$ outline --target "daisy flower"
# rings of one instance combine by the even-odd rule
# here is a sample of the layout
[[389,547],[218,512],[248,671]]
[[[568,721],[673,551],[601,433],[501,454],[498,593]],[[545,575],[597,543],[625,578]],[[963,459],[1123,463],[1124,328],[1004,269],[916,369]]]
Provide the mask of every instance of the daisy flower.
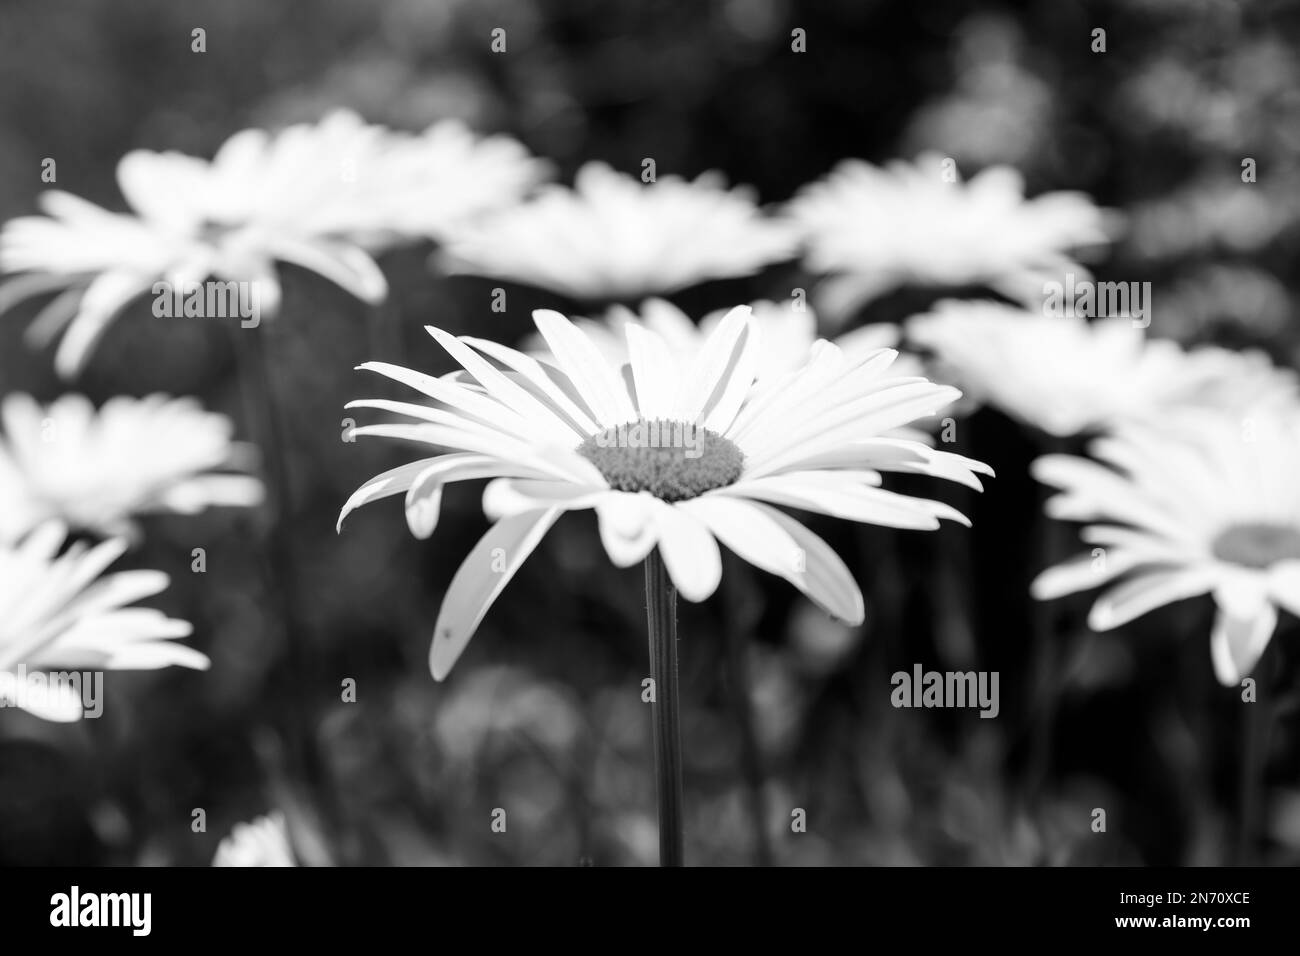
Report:
[[719,173],[705,173],[692,182],[668,175],[649,185],[600,163],[590,163],[578,170],[573,190],[558,186],[542,187],[535,199],[487,218],[449,238],[443,264],[448,271],[508,279],[557,292],[579,301],[627,300],[671,292],[709,279],[747,276],[772,263],[794,257],[795,241],[788,228],[762,216],[749,189],[727,189]]
[[1079,317],[1051,317],[996,303],[944,301],[931,313],[908,320],[906,333],[911,342],[931,351],[944,373],[976,400],[987,402],[1014,417],[1060,438],[1133,420],[1161,421],[1185,408],[1220,408],[1239,411],[1290,404],[1298,395],[1296,373],[1273,366],[1266,354],[1203,346],[1186,350],[1173,341],[1147,338],[1144,330],[1123,317],[1088,321]]
[[286,821],[282,812],[276,811],[270,814],[259,817],[248,823],[237,823],[230,834],[220,842],[212,863],[213,867],[292,867],[297,866],[290,841]]
[[[336,111],[316,124],[296,124],[273,134],[261,129],[244,130],[227,140],[210,163],[174,153],[157,154],[139,150],[123,159],[124,192],[148,219],[188,226],[195,222],[221,230],[260,229],[270,256],[313,268],[329,264],[300,249],[296,255],[279,255],[274,244],[296,237],[309,237],[318,244],[332,236],[367,245],[383,244],[380,240],[436,237],[478,215],[514,203],[547,175],[549,167],[507,136],[479,138],[459,121],[438,122],[417,135],[368,124],[351,111]],[[320,272],[364,300],[383,296],[383,276],[352,248],[336,248],[346,268],[336,273]],[[156,185],[160,179],[172,186],[170,192]],[[234,244],[237,234],[217,237]]]
[[561,314],[540,309],[533,318],[554,359],[552,365],[496,343],[427,328],[464,370],[441,379],[380,362],[359,366],[400,381],[437,405],[374,399],[348,404],[404,415],[405,423],[358,426],[353,434],[406,440],[433,448],[432,455],[388,471],[363,485],[345,504],[338,522],[367,501],[404,493],[408,526],[419,537],[428,537],[436,526],[442,487],[449,481],[488,478],[483,509],[496,522],[454,575],[436,624],[429,662],[435,679],[444,679],[499,593],[558,518],[567,511],[594,510],[602,543],[613,564],[628,568],[657,552],[676,590],[693,602],[712,595],[722,575],[719,542],[759,568],[783,577],[835,617],[858,624],[863,618],[863,597],[847,568],[823,540],[775,505],[867,523],[914,529],[937,529],[940,519],[966,520],[948,505],[883,489],[884,471],[923,473],[980,488],[978,475],[992,472],[979,462],[881,434],[936,411],[959,396],[957,390],[918,378],[887,375],[896,353],[888,348],[851,356],[830,342],[817,342],[799,368],[754,383],[760,352],[748,306],[728,312],[687,363],[658,332],[634,323],[625,328],[629,360],[622,368],[606,360],[590,337]]
[[785,216],[794,223],[805,245],[805,266],[815,273],[831,276],[822,291],[823,303],[838,315],[906,284],[949,286],[985,285],[1017,301],[1031,301],[1041,293],[1044,281],[1068,272],[1088,274],[1071,256],[1073,250],[1106,242],[1115,227],[1084,193],[1053,192],[1026,201],[1022,176],[1009,166],[987,167],[967,183],[945,180],[944,157],[926,152],[913,163],[893,162],[882,169],[860,160],[844,160],[826,178],[803,188],[785,207]]
[[1043,572],[1032,584],[1032,595],[1042,601],[1122,580],[1102,594],[1090,611],[1088,626],[1098,631],[1116,628],[1161,606],[1210,593],[1218,609],[1209,644],[1215,674],[1223,685],[1234,685],[1253,671],[1276,627],[1279,608],[1300,615],[1300,489],[1294,479],[1300,472],[1300,408],[1246,418],[1208,411],[1191,413],[1173,427],[1129,426],[1090,445],[1094,460],[1053,454],[1036,460],[1032,472],[1042,482],[1061,491],[1047,502],[1047,514],[1056,519],[1089,523],[1080,536],[1094,551]]
[[133,516],[154,511],[194,514],[214,505],[251,506],[262,501],[262,486],[254,476],[220,472],[249,456],[246,447],[230,441],[234,426],[226,416],[202,410],[196,401],[155,395],[140,399],[120,396],[109,399],[98,412],[83,395],[65,395],[44,407],[25,394],[10,394],[0,404],[0,499],[7,503],[0,513],[0,540],[11,540],[53,517],[77,529],[107,536],[134,534]]
[[288,262],[315,272],[369,303],[381,301],[387,292],[384,277],[358,238],[376,231],[371,190],[376,183],[395,189],[382,167],[387,133],[348,113],[337,113],[314,125],[296,125],[274,134],[250,128],[225,141],[211,161],[172,152],[132,151],[119,161],[116,179],[132,213],[118,215],[62,191],[49,191],[37,199],[44,215],[15,218],[0,233],[0,273],[23,273],[0,289],[0,308],[34,295],[60,292],[37,318],[28,335],[36,345],[50,343],[62,332],[55,366],[65,378],[80,370],[102,333],[129,302],[163,284],[180,291],[209,278],[254,284],[259,311],[274,314],[282,297],[275,263]]
[[[205,655],[174,640],[191,634],[191,624],[167,617],[159,610],[130,606],[140,599],[156,595],[168,586],[168,577],[160,571],[139,570],[103,573],[127,549],[125,539],[111,539],[92,546],[76,542],[59,554],[68,532],[59,522],[47,522],[13,545],[0,545],[0,674],[7,675],[6,683],[24,672],[119,669],[155,669],[173,665],[202,670],[210,665]],[[32,699],[18,699],[27,709],[46,719],[68,721],[81,717],[83,701],[65,685],[61,692],[45,699],[41,706],[32,706]]]
[[57,292],[37,316],[26,333],[29,344],[43,348],[65,333],[54,360],[58,374],[69,378],[82,368],[93,348],[114,317],[133,300],[149,291],[177,264],[201,258],[201,246],[190,237],[170,232],[137,216],[112,213],[66,192],[48,191],[36,200],[45,215],[21,217],[7,222],[0,232],[0,273],[23,273],[0,286],[0,313],[25,299]]
[[398,239],[425,238],[443,241],[488,213],[514,205],[551,175],[550,163],[530,155],[520,143],[504,135],[479,137],[460,121],[449,120],[434,124],[419,135],[393,134],[379,168],[383,175],[367,205],[373,215],[375,231]]

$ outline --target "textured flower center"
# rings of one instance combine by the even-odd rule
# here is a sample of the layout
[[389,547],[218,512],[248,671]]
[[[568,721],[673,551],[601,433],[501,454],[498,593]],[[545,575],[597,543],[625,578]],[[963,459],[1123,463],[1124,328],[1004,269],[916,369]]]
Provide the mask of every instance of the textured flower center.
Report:
[[1230,526],[1216,537],[1212,545],[1212,553],[1223,561],[1253,568],[1267,568],[1276,563],[1287,560],[1300,560],[1300,528],[1291,525],[1256,522]]
[[741,476],[744,455],[732,441],[692,423],[655,419],[616,426],[589,437],[577,448],[578,452],[592,462],[614,489],[629,492],[647,491],[666,501],[684,500],[733,483]]

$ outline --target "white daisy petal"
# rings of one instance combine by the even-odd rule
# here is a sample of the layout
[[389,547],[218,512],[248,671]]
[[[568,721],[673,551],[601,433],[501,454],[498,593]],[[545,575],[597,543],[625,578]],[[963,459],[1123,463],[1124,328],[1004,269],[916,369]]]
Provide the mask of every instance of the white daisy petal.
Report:
[[[352,511],[367,503],[397,494],[405,493],[414,481],[429,465],[441,459],[437,457],[430,457],[401,465],[380,474],[367,481],[350,496],[341,510],[336,523],[336,532],[341,531],[343,522]],[[471,458],[475,456],[462,455],[461,458]],[[480,460],[488,460],[479,455]]]
[[604,360],[597,347],[567,318],[551,310],[537,310],[533,314],[539,331],[545,339],[561,369],[565,372],[596,418],[606,427],[636,420],[636,413],[623,382]]
[[1138,552],[1117,550],[1099,555],[1085,554],[1045,570],[1034,579],[1030,586],[1030,593],[1037,600],[1053,600],[1068,594],[1092,589],[1107,583],[1119,576],[1149,563],[1149,558]]
[[159,494],[155,503],[162,509],[181,514],[197,514],[212,506],[229,507],[255,507],[265,500],[264,487],[259,479],[242,475],[201,475],[177,483]]
[[609,492],[595,503],[601,541],[608,556],[615,566],[625,568],[641,562],[657,544],[659,527],[654,518],[654,498],[647,494],[632,494],[621,492]]
[[518,514],[498,521],[479,542],[461,565],[448,588],[435,628],[430,653],[430,669],[435,680],[443,680],[456,662],[494,601],[562,512],[558,508]]
[[1295,616],[1300,617],[1300,560],[1289,560],[1273,566],[1268,572],[1268,589],[1272,600]]
[[689,601],[700,602],[712,595],[720,583],[722,571],[721,557],[716,541],[705,525],[688,511],[671,504],[657,503],[655,521],[658,527],[658,546],[666,568],[678,592]]
[[761,452],[752,456],[751,466],[755,475],[781,470],[806,456],[833,450],[851,442],[874,436],[924,415],[932,414],[959,397],[957,390],[922,381],[915,383],[901,381],[855,402],[833,405],[811,421],[805,420],[802,428],[795,428],[793,422],[772,421],[771,428],[776,440]]
[[80,300],[80,307],[63,338],[55,355],[55,369],[62,378],[72,378],[80,372],[94,346],[105,331],[115,315],[137,296],[149,288],[150,282],[130,273],[107,272],[93,279]]
[[861,593],[848,570],[829,546],[801,524],[764,504],[715,493],[683,502],[678,505],[703,523],[721,543],[755,566],[784,578],[834,616],[850,624],[861,624],[865,614]]
[[[0,285],[0,313],[7,311],[17,304],[30,298],[54,292],[60,292],[66,289],[70,292],[79,295],[82,286],[67,275],[59,273],[28,273],[12,278]],[[70,284],[76,285],[74,289],[67,289]]]
[[448,455],[431,462],[412,478],[404,500],[404,511],[408,527],[414,537],[421,540],[429,538],[436,528],[439,517],[443,487],[450,482],[492,477],[501,474],[501,463],[488,456],[472,455]]
[[[468,413],[462,409],[448,408],[382,399],[367,399],[348,402],[344,408],[348,410],[363,408],[392,412],[426,423],[479,434],[489,438],[499,436],[517,441],[527,441],[530,434],[527,424],[515,417],[497,417],[503,412],[509,415],[507,411],[498,407],[494,409],[484,409],[481,414]],[[467,389],[460,389],[468,397],[479,398]],[[456,405],[463,404],[458,401],[450,404]],[[351,435],[357,434],[354,428]]]
[[[385,363],[368,362],[357,368],[377,372],[411,387],[441,403],[449,405],[479,421],[509,433],[537,434],[538,430],[560,436],[565,434],[559,427],[549,428],[552,422],[538,422],[539,416],[529,417],[472,389]],[[346,407],[372,407],[395,411],[434,422],[442,420],[441,416],[432,413],[438,409],[404,403],[379,404],[358,402],[349,403]]]
[[58,682],[47,682],[43,688],[43,693],[30,695],[23,698],[23,709],[39,718],[53,722],[66,723],[78,721],[84,716],[86,708],[82,694],[70,684]]
[[[701,333],[705,331],[702,323],[698,326],[683,312],[666,299],[652,297],[645,300],[641,307],[641,318],[644,323],[644,328],[658,335],[674,354],[696,353],[701,345]],[[636,323],[636,317],[627,310],[622,309],[624,320]]]
[[933,530],[939,526],[939,517],[947,518],[969,525],[964,516],[946,504],[907,496],[864,485],[850,474],[845,476],[824,472],[795,472],[741,481],[725,490],[729,495],[756,499],[855,521],[889,527]]
[[472,423],[462,424],[458,427],[430,424],[409,425],[401,424],[381,424],[354,427],[349,434],[356,437],[380,437],[400,439],[467,452],[472,452],[508,460],[515,457],[525,457],[528,453],[528,447],[525,442],[500,433],[473,427]]
[[525,425],[560,440],[564,440],[562,423],[548,406],[480,356],[462,341],[439,329],[430,326],[425,329],[484,387],[494,400],[508,406]]
[[298,241],[286,237],[277,239],[269,248],[275,257],[314,272],[337,285],[366,303],[377,304],[383,301],[387,294],[387,282],[381,269],[367,253],[354,246],[320,240]]
[[1088,626],[1097,631],[1106,631],[1123,625],[1161,606],[1207,593],[1214,587],[1214,575],[1212,569],[1200,565],[1187,568],[1141,572],[1133,578],[1113,588],[1096,601],[1088,617]]
[[574,398],[563,386],[568,382],[558,382],[555,377],[561,374],[528,356],[491,341],[469,337],[461,337],[463,341],[493,358],[522,377],[521,387],[528,387],[531,393],[544,400],[561,419],[569,423],[579,437],[585,437],[599,430],[588,412],[579,407]]
[[582,486],[566,481],[499,478],[489,483],[483,492],[483,513],[493,520],[525,512],[554,508],[562,510],[570,510],[590,508],[610,492],[605,485]]
[[1187,528],[1182,516],[1169,512],[1167,499],[1147,494],[1126,482],[1114,472],[1094,462],[1062,455],[1049,455],[1037,459],[1031,467],[1032,473],[1040,482],[1069,490],[1048,500],[1046,512],[1058,520],[1088,521],[1104,517],[1123,521],[1162,532],[1172,538],[1181,537]]
[[725,430],[730,424],[740,400],[752,381],[753,365],[749,367],[749,381],[737,373],[737,366],[745,351],[745,339],[752,310],[747,306],[739,306],[730,311],[717,328],[707,339],[680,386],[672,417],[676,420],[704,424],[709,411],[726,396],[730,397],[725,409],[732,414],[716,431]]
[[668,346],[658,334],[638,324],[628,323],[625,330],[629,363],[633,377],[639,416],[642,420],[672,419],[675,411],[674,405],[679,383],[672,354]]
[[1277,611],[1271,603],[1264,601],[1252,609],[1238,608],[1231,611],[1221,606],[1217,612],[1211,637],[1211,656],[1215,674],[1220,683],[1226,686],[1238,684],[1253,671],[1273,634],[1277,621]]
[[34,318],[24,333],[24,339],[32,348],[41,349],[48,347],[77,315],[86,289],[78,286],[63,291],[48,303]]
[[[199,669],[208,667],[208,659],[198,651],[174,642],[193,631],[188,622],[170,619],[154,609],[127,606],[166,588],[167,578],[161,572],[142,570],[106,574],[105,569],[125,551],[126,541],[111,538],[90,549],[77,543],[59,553],[67,531],[59,522],[48,522],[12,544],[0,543],[0,671],[86,670],[155,668],[172,664]],[[78,720],[84,712],[81,701],[61,692],[57,684],[47,684],[55,693],[10,701],[48,720]]]

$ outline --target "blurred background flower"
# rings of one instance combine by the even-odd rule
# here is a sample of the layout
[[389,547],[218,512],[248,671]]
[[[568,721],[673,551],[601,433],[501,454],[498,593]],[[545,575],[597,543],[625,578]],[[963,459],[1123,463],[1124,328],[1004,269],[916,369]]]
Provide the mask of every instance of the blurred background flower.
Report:
[[[76,542],[62,552],[67,530],[57,522],[48,522],[15,544],[0,547],[0,672],[22,681],[24,672],[153,669],[175,665],[202,670],[210,666],[207,656],[174,641],[193,632],[190,623],[170,618],[156,609],[129,606],[166,589],[169,577],[160,571],[135,570],[103,573],[126,549],[125,541],[113,538],[90,547]],[[91,701],[65,684],[50,683],[51,695],[37,699],[21,696],[14,702],[52,721],[78,720]]]
[[1186,350],[1173,341],[1150,338],[1136,319],[1114,317],[1088,321],[1082,318],[1047,316],[996,303],[943,301],[931,312],[908,321],[907,338],[932,353],[940,374],[969,391],[969,397],[987,403],[1054,436],[1065,437],[1139,420],[1161,421],[1198,408],[1248,413],[1254,408],[1294,406],[1300,397],[1300,381],[1293,370],[1274,366],[1266,354],[1204,345]]
[[485,213],[513,206],[551,173],[548,162],[531,156],[521,144],[506,135],[478,137],[462,122],[451,119],[431,125],[417,136],[389,132],[380,155],[367,171],[368,189],[358,189],[354,201],[372,221],[374,231],[399,241],[420,238],[444,240],[469,227]]
[[746,276],[794,255],[794,238],[782,225],[761,215],[751,190],[728,188],[719,173],[703,174],[690,182],[669,174],[645,183],[600,163],[590,163],[577,172],[573,189],[543,187],[535,199],[458,232],[448,241],[443,266],[449,271],[509,279],[557,292],[583,302],[621,301],[674,291],[710,279]]
[[851,313],[865,303],[905,284],[959,288],[981,284],[1020,302],[1041,297],[1044,282],[1069,272],[1088,275],[1072,254],[1079,249],[1104,245],[1117,229],[1084,193],[1050,193],[1026,201],[1022,175],[1007,166],[988,167],[963,183],[955,159],[928,151],[911,163],[895,162],[882,169],[860,160],[843,160],[825,179],[804,187],[784,209],[805,242],[805,265],[812,273],[829,276],[818,293],[824,310],[837,316]]
[[74,290],[86,284],[79,299],[60,295],[32,326],[38,342],[49,341],[67,325],[55,362],[62,376],[77,374],[112,319],[144,292],[174,296],[188,294],[192,286],[209,278],[253,284],[258,313],[276,313],[282,295],[273,264],[288,261],[320,274],[365,301],[378,302],[386,293],[385,277],[370,257],[354,243],[358,236],[371,228],[366,197],[348,198],[346,186],[364,174],[392,188],[381,168],[384,132],[347,113],[335,113],[313,126],[294,125],[274,135],[251,128],[228,138],[210,162],[174,152],[131,151],[117,165],[118,183],[134,215],[113,214],[58,190],[41,200],[49,218],[23,216],[8,223],[0,237],[0,272],[21,272],[37,281],[7,286],[11,296],[45,292],[57,279]]
[[249,822],[236,824],[229,835],[221,841],[211,865],[217,867],[290,867],[297,866],[289,839],[287,824],[283,812],[276,811]]
[[64,395],[45,408],[26,395],[14,393],[0,401],[0,495],[6,503],[0,522],[0,539],[13,539],[53,517],[78,530],[108,536],[136,534],[135,516],[149,512],[198,513],[211,506],[252,506],[262,501],[262,485],[256,477],[222,471],[250,463],[251,449],[232,441],[233,423],[223,415],[203,411],[194,400],[156,395],[141,399],[114,397],[97,410],[83,395]]
[[[715,310],[696,322],[669,301],[653,298],[643,301],[637,313],[622,305],[610,306],[603,320],[583,319],[574,320],[607,360],[621,366],[628,361],[627,330],[629,325],[638,325],[659,335],[671,351],[685,360],[694,356],[725,315],[727,310]],[[750,304],[754,318],[753,330],[759,351],[756,360],[756,379],[766,379],[796,369],[805,362],[818,335],[816,314],[812,308],[801,303],[757,301]],[[880,322],[833,338],[835,343],[851,359],[865,357],[869,352],[898,346],[901,336],[898,326]],[[899,354],[886,372],[891,375],[907,376],[921,374],[921,363],[912,355]],[[534,335],[527,341],[531,348],[544,350],[544,342]]]
[[1047,501],[1048,514],[1059,520],[1089,522],[1081,537],[1094,549],[1069,563],[1044,571],[1033,584],[1035,598],[1049,600],[1124,578],[1095,602],[1087,620],[1095,631],[1111,630],[1170,603],[1211,593],[1218,608],[1210,638],[1211,657],[1218,681],[1231,687],[1253,673],[1278,624],[1278,608],[1300,613],[1300,497],[1293,477],[1300,471],[1300,405],[1244,418],[1221,412],[1185,413],[1169,435],[1151,427],[1126,429],[1091,444],[1094,461],[1059,455],[1042,457],[1033,465],[1036,478],[1061,491]]

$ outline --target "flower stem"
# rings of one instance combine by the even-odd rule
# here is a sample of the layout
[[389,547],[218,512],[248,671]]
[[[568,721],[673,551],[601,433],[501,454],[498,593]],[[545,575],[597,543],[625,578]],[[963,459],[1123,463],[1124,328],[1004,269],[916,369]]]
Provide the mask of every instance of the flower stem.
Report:
[[676,627],[676,592],[658,551],[654,550],[646,558],[646,592],[650,663],[654,694],[651,704],[659,826],[660,866],[681,866],[683,862],[683,828],[682,823],[683,777],[679,711],[679,682]]
[[290,694],[294,704],[285,712],[291,759],[302,780],[321,795],[324,773],[311,728],[310,664],[313,659],[305,645],[305,631],[297,610],[297,573],[289,527],[291,499],[284,432],[272,383],[275,376],[263,337],[265,330],[250,331],[237,327],[234,331],[239,372],[244,393],[248,426],[259,449],[268,486],[266,504],[269,523],[264,546],[264,575],[272,612],[285,640],[285,666],[295,689]]
[[[1069,666],[1070,650],[1061,646],[1062,635],[1057,633],[1057,612],[1053,602],[1031,601],[1033,647],[1030,694],[1031,704],[1027,714],[1029,743],[1025,777],[1027,794],[1031,800],[1037,800],[1046,784],[1052,768],[1053,743],[1057,725],[1061,695],[1065,689],[1063,680],[1065,668]],[[1047,516],[1046,505],[1053,493],[1045,487],[1040,490],[1036,522],[1034,559],[1037,571],[1053,566],[1066,552],[1067,531],[1063,523]],[[1040,451],[1041,455],[1067,453],[1069,448],[1063,440],[1048,437]]]
[[723,580],[726,619],[724,625],[725,658],[724,671],[728,694],[741,737],[741,757],[750,814],[756,865],[765,867],[773,865],[773,850],[767,831],[768,812],[762,750],[755,721],[751,696],[751,684],[746,651],[747,622],[744,617],[744,601],[738,584],[742,570],[737,564],[726,568]]

